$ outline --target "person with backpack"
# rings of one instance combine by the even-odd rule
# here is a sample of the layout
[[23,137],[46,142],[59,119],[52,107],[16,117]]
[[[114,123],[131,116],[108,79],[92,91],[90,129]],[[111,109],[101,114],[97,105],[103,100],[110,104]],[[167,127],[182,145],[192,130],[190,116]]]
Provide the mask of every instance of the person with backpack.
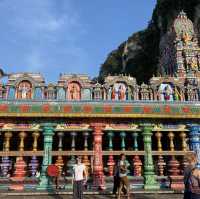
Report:
[[129,164],[127,160],[126,161],[126,157],[125,154],[121,154],[120,156],[120,160],[118,164],[119,168],[119,183],[118,192],[117,199],[120,199],[121,197],[121,192],[124,188],[126,190],[127,198],[128,199],[130,199],[129,187],[129,183],[128,176],[127,176]]
[[200,199],[200,170],[197,166],[197,158],[195,153],[188,153],[186,157],[188,164],[184,172],[184,182],[185,186],[184,195],[184,199]]

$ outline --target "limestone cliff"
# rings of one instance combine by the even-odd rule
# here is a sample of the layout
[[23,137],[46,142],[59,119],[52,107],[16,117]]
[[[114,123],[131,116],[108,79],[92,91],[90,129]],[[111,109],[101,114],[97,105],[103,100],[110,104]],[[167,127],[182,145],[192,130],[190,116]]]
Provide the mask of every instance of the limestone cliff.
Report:
[[116,74],[123,73],[130,74],[135,77],[139,83],[143,82],[148,82],[149,78],[154,74],[156,74],[157,70],[158,63],[159,57],[159,45],[161,40],[163,36],[170,28],[175,18],[181,10],[184,10],[189,18],[193,21],[197,33],[200,33],[200,0],[157,0],[157,3],[152,15],[152,18],[148,26],[145,30],[135,33],[131,36],[124,42],[115,50],[110,53],[104,63],[100,68],[99,79],[102,80],[109,74]]

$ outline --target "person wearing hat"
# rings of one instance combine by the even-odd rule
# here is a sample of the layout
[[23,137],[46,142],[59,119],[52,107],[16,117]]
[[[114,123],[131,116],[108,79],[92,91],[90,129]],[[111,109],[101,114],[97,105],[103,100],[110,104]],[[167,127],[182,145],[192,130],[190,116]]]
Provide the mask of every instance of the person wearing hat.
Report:
[[80,156],[79,155],[76,159],[76,163],[73,167],[73,176],[72,180],[73,188],[73,198],[76,199],[83,199],[83,188],[84,182],[86,182],[87,181],[87,177],[86,166],[83,164]]

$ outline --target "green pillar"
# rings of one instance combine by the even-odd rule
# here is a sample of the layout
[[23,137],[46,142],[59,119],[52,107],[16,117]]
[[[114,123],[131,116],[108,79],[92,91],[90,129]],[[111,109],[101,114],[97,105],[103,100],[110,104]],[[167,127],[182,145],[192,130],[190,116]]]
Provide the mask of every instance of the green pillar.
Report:
[[47,168],[52,162],[52,157],[51,153],[52,149],[52,145],[54,132],[54,125],[50,123],[45,123],[40,126],[43,128],[44,144],[44,152],[42,166],[39,184],[37,188],[39,190],[48,190],[52,189],[52,184],[51,180],[47,175]]
[[108,135],[109,143],[108,150],[111,151],[113,150],[113,138],[114,134],[111,130],[109,133],[108,131],[107,137]]
[[150,125],[144,125],[143,128],[143,133],[142,131],[144,146],[144,150],[145,154],[144,155],[144,189],[151,190],[159,189],[160,187],[156,180],[156,176],[154,170],[153,160],[152,153],[152,138],[151,140],[152,132],[152,126]]
[[121,132],[120,134],[121,140],[121,150],[124,151],[125,151],[126,147],[125,141],[126,133],[125,132]]

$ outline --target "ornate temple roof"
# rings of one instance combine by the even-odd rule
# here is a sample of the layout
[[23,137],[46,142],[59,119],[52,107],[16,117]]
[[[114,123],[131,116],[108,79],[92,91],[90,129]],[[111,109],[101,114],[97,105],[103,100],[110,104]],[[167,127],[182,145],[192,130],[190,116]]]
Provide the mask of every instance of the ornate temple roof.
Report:
[[45,83],[45,79],[44,78],[40,73],[29,73],[23,72],[25,73],[13,73],[9,74],[8,79],[8,84],[15,84],[21,81],[22,80],[27,80],[35,84],[43,84]]

